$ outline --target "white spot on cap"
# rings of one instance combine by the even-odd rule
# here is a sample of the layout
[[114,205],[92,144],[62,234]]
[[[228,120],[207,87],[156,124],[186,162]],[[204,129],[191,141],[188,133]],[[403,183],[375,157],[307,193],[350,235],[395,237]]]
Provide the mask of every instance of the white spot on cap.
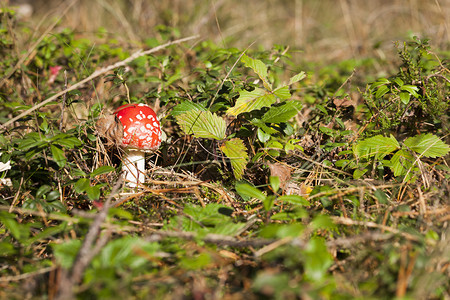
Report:
[[142,116],[140,115],[136,115],[136,117],[138,120],[142,120]]
[[133,122],[133,119],[131,118],[128,119],[130,120],[128,121]]
[[128,128],[127,132],[132,133],[135,129],[135,127],[132,127]]
[[148,115],[147,118],[151,120],[154,120],[154,116],[152,115]]
[[153,124],[154,127],[158,128],[159,126],[158,122],[154,121]]
[[147,132],[146,128],[144,127],[146,126],[141,126],[140,128],[141,134],[145,134],[145,132]]
[[119,120],[122,119],[122,116],[118,116]]
[[152,129],[153,128],[151,124],[147,123],[145,126],[147,127],[145,128]]

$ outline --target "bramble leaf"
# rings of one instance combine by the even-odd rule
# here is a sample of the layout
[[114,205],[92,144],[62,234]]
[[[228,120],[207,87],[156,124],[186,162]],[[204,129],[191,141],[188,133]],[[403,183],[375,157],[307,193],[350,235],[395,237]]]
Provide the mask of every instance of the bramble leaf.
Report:
[[353,147],[353,151],[356,157],[360,158],[367,159],[373,156],[377,159],[381,159],[385,156],[400,148],[398,141],[392,135],[389,137],[385,137],[381,135],[379,135],[363,140],[359,142]]
[[241,59],[241,60],[245,65],[246,67],[250,67],[258,76],[263,82],[263,83],[266,88],[270,90],[272,89],[270,84],[267,79],[268,73],[266,65],[260,60],[251,58],[248,56],[244,54]]
[[225,120],[209,111],[203,111],[191,110],[187,112],[176,116],[176,119],[185,134],[194,134],[195,137],[202,138],[212,138],[218,140],[223,140],[226,136],[226,124]]
[[436,136],[430,133],[426,134],[422,134],[409,138],[404,141],[404,144],[412,150],[420,154],[421,156],[433,158],[440,157],[444,156],[448,154],[450,150],[449,145],[446,144]]
[[290,78],[289,82],[289,86],[290,85],[299,81],[305,78],[306,77],[306,73],[302,71],[303,72],[301,72],[294,76]]
[[302,104],[298,101],[286,101],[284,104],[276,107],[272,107],[263,115],[262,120],[263,122],[268,123],[278,123],[287,122],[299,112],[302,106]]
[[248,91],[244,90],[240,91],[240,96],[237,100],[235,106],[228,109],[227,114],[231,115],[236,116],[242,113],[249,112],[255,110],[261,109],[263,107],[267,107],[271,105],[277,101],[275,95],[263,89],[259,88],[254,88],[256,89],[252,91]]
[[289,99],[291,96],[291,92],[290,94],[289,87],[287,86],[283,86],[279,87],[273,91],[273,94],[279,98],[283,100]]
[[206,111],[206,108],[203,106],[201,104],[189,101],[184,101],[174,107],[171,113],[171,115],[175,117],[182,114],[186,113],[192,110],[197,111]]
[[237,180],[241,179],[243,174],[246,167],[248,157],[247,150],[241,139],[236,138],[224,142],[224,143],[220,148],[223,153],[229,158],[232,166],[234,175]]

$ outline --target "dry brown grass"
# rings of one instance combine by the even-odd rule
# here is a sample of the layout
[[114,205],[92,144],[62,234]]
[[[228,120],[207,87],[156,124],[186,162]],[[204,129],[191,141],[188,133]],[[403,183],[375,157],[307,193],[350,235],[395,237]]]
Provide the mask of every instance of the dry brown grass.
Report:
[[[160,1],[150,0],[117,0],[113,1],[99,0],[74,0],[77,2],[63,18],[59,26],[72,28],[83,35],[95,33],[99,27],[104,27],[113,36],[128,41],[139,42],[148,38],[157,36],[156,25],[165,25],[178,28],[182,37],[199,33],[204,39],[210,39],[223,46],[245,48],[256,40],[255,44],[269,49],[274,44],[283,44],[302,51],[297,57],[311,61],[331,61],[368,56],[383,58],[392,54],[393,41],[407,39],[414,35],[430,38],[433,46],[445,50],[449,48],[450,32],[450,1],[442,0],[373,0],[369,1],[351,0],[283,0],[247,1],[201,0],[191,1],[181,0]],[[50,16],[56,17],[70,1],[52,1],[35,0],[35,13],[29,21],[34,23],[37,31],[43,31]]]

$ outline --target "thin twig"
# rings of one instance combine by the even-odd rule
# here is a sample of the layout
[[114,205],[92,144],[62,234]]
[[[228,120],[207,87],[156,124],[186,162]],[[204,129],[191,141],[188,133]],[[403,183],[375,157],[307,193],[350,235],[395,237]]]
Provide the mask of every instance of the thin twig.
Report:
[[142,56],[150,54],[158,51],[168,47],[172,45],[179,44],[199,37],[197,34],[196,36],[192,36],[181,39],[175,40],[145,51],[140,50],[136,52],[126,59],[109,66],[103,68],[94,72],[88,77],[82,80],[68,88],[48,98],[42,102],[34,106],[22,113],[1,125],[2,127],[6,127],[12,124],[16,121],[45,105],[53,101],[66,93],[76,89],[84,84],[97,77],[119,67],[125,66],[132,61]]
[[[64,118],[64,112],[66,104],[67,93],[64,93],[62,102],[61,107],[61,114],[59,127],[59,131],[62,131]],[[65,82],[64,88],[67,89],[68,81],[67,76],[67,72],[68,71],[64,70],[64,74]]]

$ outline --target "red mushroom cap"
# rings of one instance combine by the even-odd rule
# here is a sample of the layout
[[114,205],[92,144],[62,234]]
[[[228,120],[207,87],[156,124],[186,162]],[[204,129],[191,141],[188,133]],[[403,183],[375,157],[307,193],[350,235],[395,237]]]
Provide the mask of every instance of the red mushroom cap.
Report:
[[144,150],[155,150],[161,145],[161,128],[155,112],[148,106],[144,104],[127,104],[121,106],[114,112],[123,125],[123,131],[124,133],[122,141],[123,146]]

